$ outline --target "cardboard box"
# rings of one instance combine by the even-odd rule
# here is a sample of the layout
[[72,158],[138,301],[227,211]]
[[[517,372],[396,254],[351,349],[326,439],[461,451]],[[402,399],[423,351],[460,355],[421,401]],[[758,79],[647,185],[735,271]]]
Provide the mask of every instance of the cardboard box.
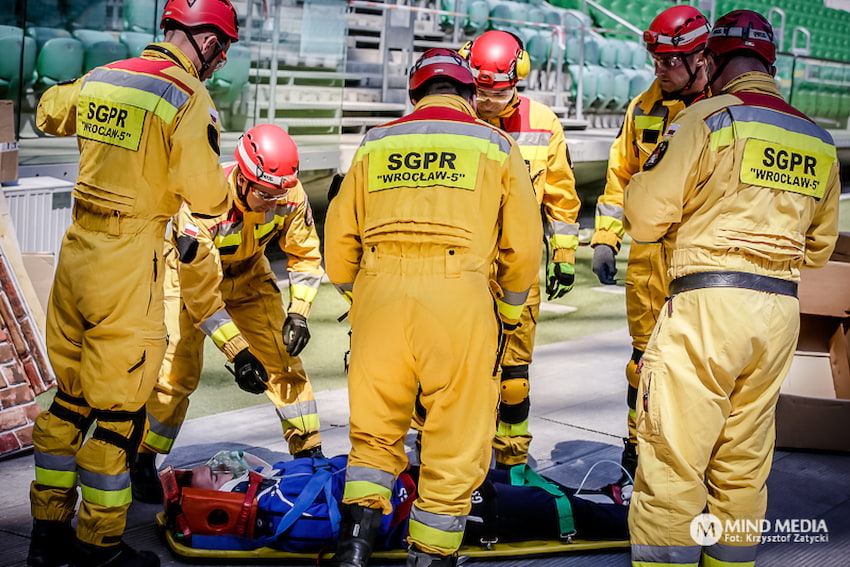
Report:
[[841,451],[850,451],[850,374],[850,234],[842,233],[828,264],[822,269],[802,270],[800,289],[801,330],[796,353],[787,377],[781,388],[777,411],[776,430],[778,447]]
[[14,128],[14,109],[12,101],[8,100],[0,100],[0,182],[6,182],[17,181],[18,177],[18,145],[15,137]]

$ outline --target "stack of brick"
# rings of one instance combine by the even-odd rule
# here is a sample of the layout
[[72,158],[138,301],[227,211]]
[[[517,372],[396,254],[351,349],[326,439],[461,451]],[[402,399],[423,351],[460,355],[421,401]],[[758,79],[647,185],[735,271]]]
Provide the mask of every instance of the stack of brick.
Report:
[[40,410],[35,400],[36,395],[43,392],[55,383],[55,379],[44,354],[44,350],[33,319],[22,297],[19,287],[5,255],[0,252],[0,459],[32,447],[32,432],[34,421]]

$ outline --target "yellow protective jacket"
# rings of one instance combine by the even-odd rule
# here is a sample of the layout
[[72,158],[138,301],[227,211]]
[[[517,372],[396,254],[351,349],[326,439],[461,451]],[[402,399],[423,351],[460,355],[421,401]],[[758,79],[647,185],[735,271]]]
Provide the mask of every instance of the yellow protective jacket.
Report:
[[228,212],[213,219],[198,218],[188,207],[182,207],[175,218],[174,236],[180,257],[178,268],[183,302],[191,318],[206,335],[210,337],[229,359],[248,345],[227,311],[219,288],[225,275],[235,277],[248,271],[248,265],[265,261],[264,251],[267,245],[275,239],[288,259],[287,269],[290,281],[289,291],[290,295],[289,313],[297,313],[307,317],[324,272],[321,266],[322,258],[312,212],[306,193],[300,183],[288,191],[287,201],[279,202],[275,208],[263,213],[249,211],[236,194],[236,164],[224,165],[234,205]]
[[474,112],[466,101],[455,95],[426,96],[408,116],[368,131],[340,188],[340,194],[353,193],[353,197],[343,202],[354,202],[354,207],[336,207],[336,199],[330,203],[326,225],[326,265],[329,278],[342,289],[350,292],[360,267],[363,247],[383,242],[427,243],[463,247],[474,265],[462,268],[487,274],[495,263],[496,294],[501,318],[512,324],[518,321],[530,287],[536,281],[542,240],[542,226],[529,220],[540,218],[527,171],[518,147],[509,136],[475,117]]
[[836,151],[831,135],[784,102],[773,78],[765,73],[747,73],[731,81],[720,95],[692,105],[671,124],[661,145],[644,167],[649,169],[634,176],[625,191],[626,229],[637,242],[663,241],[671,252],[669,274],[671,279],[702,271],[739,271],[798,281],[800,266],[817,267],[826,263],[837,239],[837,209],[840,186]]
[[224,213],[230,205],[225,178],[219,163],[219,123],[215,107],[193,64],[177,47],[168,42],[148,46],[140,57],[115,62],[96,68],[74,82],[51,87],[41,98],[37,112],[38,127],[46,133],[64,136],[77,134],[80,152],[79,173],[73,195],[78,200],[129,216],[165,222],[176,213],[182,201],[188,202],[196,214],[215,216]]
[[633,175],[640,171],[647,159],[661,140],[667,126],[687,105],[680,99],[665,100],[657,78],[647,90],[634,98],[628,106],[623,124],[610,150],[604,192],[597,200],[595,215],[595,230],[590,245],[605,244],[619,251],[624,233],[623,226],[623,195],[624,189]]
[[577,193],[575,180],[562,125],[556,115],[546,105],[518,95],[501,115],[487,121],[508,133],[519,145],[531,178],[538,204],[542,206],[546,234],[553,252],[552,261],[574,263],[578,239],[579,225],[577,219],[581,204]]

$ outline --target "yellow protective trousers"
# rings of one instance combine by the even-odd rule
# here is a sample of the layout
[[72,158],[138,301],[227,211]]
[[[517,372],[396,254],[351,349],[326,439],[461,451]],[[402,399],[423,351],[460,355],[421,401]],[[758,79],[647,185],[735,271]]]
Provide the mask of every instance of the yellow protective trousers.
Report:
[[[795,297],[737,288],[711,288],[686,291],[674,296],[664,307],[644,355],[639,388],[637,422],[640,460],[629,514],[633,566],[672,565],[698,565],[702,553],[702,565],[754,565],[759,533],[751,531],[763,519],[767,501],[766,481],[771,467],[775,435],[775,408],[781,383],[791,364],[799,332],[799,302]],[[692,537],[691,522],[706,510],[721,522],[722,536],[716,544],[703,548]]]
[[[286,315],[277,281],[264,255],[260,254],[248,260],[225,266],[220,289],[228,314],[249,343],[251,350],[263,364],[269,375],[267,396],[275,405],[291,454],[317,446],[322,442],[319,433],[320,424],[313,390],[300,359],[289,355],[283,342],[282,330]],[[179,299],[176,265],[169,263],[166,275],[167,289],[166,318],[169,334],[169,345],[157,383],[147,405],[150,428],[145,437],[144,451],[166,453],[170,451],[184,421],[191,393],[197,388],[202,370],[204,333],[193,324]]]
[[[78,201],[74,207],[72,224],[64,236],[48,308],[46,338],[49,357],[59,383],[59,394],[50,409],[39,414],[34,429],[36,479],[31,488],[32,515],[35,519],[66,521],[74,515],[78,480],[82,494],[76,536],[83,542],[99,546],[117,545],[125,528],[126,512],[132,500],[128,462],[136,452],[144,427],[143,406],[155,383],[165,347],[162,286],[162,244],[165,222],[126,217]],[[83,441],[92,419],[98,420],[92,437]]]
[[[496,462],[509,467],[527,462],[529,448],[532,438],[528,425],[528,420],[530,408],[528,368],[531,362],[541,298],[538,278],[530,288],[528,296],[520,318],[520,325],[514,334],[508,336],[502,363],[503,372],[497,431],[493,441]],[[522,384],[515,383],[505,384],[509,380],[519,380]],[[523,400],[514,399],[517,391]],[[508,392],[516,392],[513,396]],[[519,390],[524,390],[523,396]]]
[[661,243],[644,243],[632,242],[628,260],[625,284],[627,316],[629,331],[632,338],[633,356],[626,366],[626,376],[628,383],[627,403],[628,407],[628,442],[636,444],[635,409],[632,401],[635,396],[638,385],[638,362],[641,354],[645,349],[656,322],[660,310],[666,301],[668,280],[667,271],[667,259],[664,247]]
[[354,299],[351,312],[352,336],[348,381],[350,405],[350,438],[352,443],[343,502],[391,511],[390,495],[394,480],[408,465],[404,444],[418,392],[426,413],[422,431],[420,480],[409,527],[410,539],[422,550],[446,555],[454,552],[460,546],[473,491],[483,480],[489,467],[498,400],[497,351],[499,323],[488,284],[486,260],[441,245],[380,243],[364,249],[364,254],[354,286]]

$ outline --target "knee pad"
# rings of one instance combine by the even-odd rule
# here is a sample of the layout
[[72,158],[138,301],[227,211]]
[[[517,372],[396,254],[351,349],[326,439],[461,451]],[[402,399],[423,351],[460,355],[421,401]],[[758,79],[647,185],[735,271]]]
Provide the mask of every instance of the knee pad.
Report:
[[85,436],[94,419],[93,412],[89,411],[86,415],[58,402],[84,408],[88,408],[88,404],[84,398],[73,397],[58,390],[48,411],[54,416],[62,420],[72,424]]
[[528,365],[504,367],[501,378],[500,391],[499,419],[505,423],[514,424],[524,422],[528,417],[530,407],[529,392]]

